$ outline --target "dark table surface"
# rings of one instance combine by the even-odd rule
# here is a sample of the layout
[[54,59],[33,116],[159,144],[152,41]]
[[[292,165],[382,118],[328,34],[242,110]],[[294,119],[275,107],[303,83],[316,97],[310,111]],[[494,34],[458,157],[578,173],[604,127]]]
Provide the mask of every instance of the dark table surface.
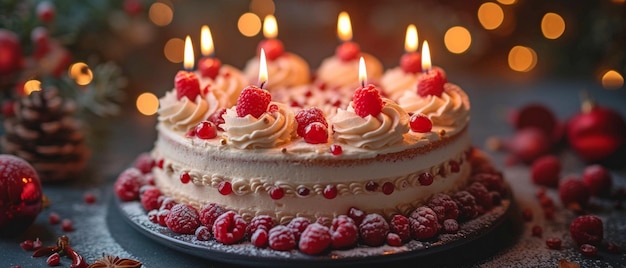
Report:
[[[16,265],[23,267],[46,267],[45,258],[31,258],[31,253],[21,249],[19,245],[22,240],[39,238],[47,245],[52,245],[63,232],[60,225],[50,225],[47,217],[53,212],[73,221],[75,230],[67,233],[74,249],[84,256],[90,263],[104,254],[136,259],[144,263],[145,267],[233,267],[237,265],[199,258],[176,251],[155,242],[144,233],[137,231],[125,220],[116,204],[112,186],[118,174],[129,165],[139,153],[150,150],[156,136],[154,128],[156,118],[142,116],[128,108],[125,115],[114,119],[91,121],[87,136],[91,137],[92,158],[90,166],[83,176],[67,183],[55,184],[44,184],[44,192],[50,201],[50,207],[41,213],[34,224],[23,233],[13,238],[0,238],[0,267],[10,267]],[[535,195],[536,187],[530,183],[529,167],[522,165],[506,166],[504,153],[488,151],[495,164],[504,171],[507,180],[513,189],[516,206],[508,219],[490,234],[467,245],[425,257],[392,262],[396,266],[501,267],[556,267],[562,258],[579,264],[583,267],[623,267],[626,263],[625,253],[611,254],[601,249],[598,258],[583,257],[576,248],[567,231],[569,224],[576,214],[560,206],[556,190],[548,190],[548,194],[556,201],[556,215],[554,220],[545,220]],[[626,93],[623,89],[609,91],[590,81],[545,81],[521,84],[483,79],[461,78],[454,81],[467,91],[472,101],[471,120],[471,129],[473,144],[482,149],[487,138],[493,136],[506,136],[512,133],[511,127],[506,123],[506,115],[509,110],[531,102],[540,102],[553,109],[557,116],[564,121],[580,109],[579,92],[585,89],[601,104],[617,110],[626,116]],[[612,201],[594,198],[588,211],[603,218],[605,233],[605,242],[610,241],[626,248],[626,210],[614,208]],[[563,164],[563,174],[580,174],[585,166],[568,148],[556,152]],[[622,163],[610,169],[616,187],[626,187],[626,160],[622,159]],[[559,250],[548,250],[544,240],[549,237],[557,237],[563,239],[563,248]],[[535,216],[531,222],[520,221],[519,210],[530,207]],[[543,230],[542,238],[532,237],[530,229],[535,225],[541,226]],[[88,204],[83,201],[84,193],[93,193],[97,198],[96,204]],[[70,267],[69,259],[62,259],[61,266]],[[367,263],[366,259],[356,264],[362,266]]]

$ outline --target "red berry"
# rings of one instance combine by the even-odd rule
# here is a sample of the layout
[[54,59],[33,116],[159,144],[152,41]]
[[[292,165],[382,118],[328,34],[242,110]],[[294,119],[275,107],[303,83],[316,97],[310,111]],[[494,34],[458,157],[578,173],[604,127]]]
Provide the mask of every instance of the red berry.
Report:
[[265,53],[267,60],[271,61],[275,60],[284,54],[284,46],[282,42],[278,39],[273,38],[269,39],[265,39],[260,42],[257,48],[257,54],[260,54],[261,49],[263,49]]
[[198,65],[197,67],[200,72],[202,77],[206,77],[208,78],[215,79],[219,73],[219,71],[221,67],[221,62],[218,58],[208,57],[203,57],[198,61]]
[[546,241],[546,246],[550,249],[554,249],[556,250],[561,249],[562,244],[562,240],[558,238],[554,237],[550,238],[549,237]]
[[121,173],[118,177],[114,185],[114,190],[117,196],[123,201],[131,201],[139,199],[139,190],[144,183],[143,177],[140,171],[136,168],[128,168]]
[[2,103],[1,112],[3,113],[1,113],[4,118],[9,118],[14,116],[15,114],[14,106],[14,102],[9,100],[10,101],[5,101]]
[[331,154],[335,155],[335,156],[343,154],[342,153],[342,147],[340,145],[336,144],[332,144],[330,147],[330,150]]
[[45,23],[51,22],[54,18],[56,14],[56,12],[55,5],[49,1],[41,1],[36,7],[36,12],[39,19],[40,20]]
[[308,196],[310,194],[310,190],[308,188],[304,187],[299,187],[297,190],[297,194],[300,196]]
[[55,225],[53,224],[58,224],[60,221],[61,220],[59,215],[57,213],[53,212],[52,211],[49,215],[48,219],[50,224]]
[[386,243],[391,246],[401,246],[403,245],[403,241],[398,234],[391,232],[389,234],[388,232],[386,239]]
[[271,96],[269,92],[263,89],[259,88],[255,86],[248,86],[242,90],[238,99],[236,109],[237,113],[239,117],[243,117],[247,115],[250,115],[258,119],[262,114],[266,112],[268,106],[271,101]]
[[501,174],[481,173],[477,173],[479,174],[476,174],[471,177],[471,181],[482,183],[489,191],[495,191],[501,194],[505,194],[506,192],[506,188],[504,185],[503,178]]
[[379,246],[385,243],[386,237],[390,230],[389,225],[381,215],[374,213],[366,215],[362,222],[359,225],[359,233],[361,237],[363,243],[370,246]]
[[84,202],[88,204],[92,204],[96,202],[96,198],[94,194],[90,192],[88,192],[83,195]]
[[63,219],[61,222],[61,229],[65,232],[69,232],[74,231],[73,222],[69,219]]
[[333,219],[330,232],[331,232],[332,247],[336,249],[349,248],[356,244],[358,237],[358,230],[354,220],[346,215],[340,215]]
[[348,42],[344,42],[336,48],[335,55],[343,61],[350,61],[358,59],[361,53],[360,54],[360,49],[359,45],[353,42],[347,41]]
[[219,205],[214,203],[210,203],[208,204],[203,206],[200,211],[199,215],[199,219],[202,224],[207,227],[212,228],[217,218],[222,214],[226,212],[226,210]]
[[330,232],[328,227],[325,226],[318,223],[312,223],[306,227],[302,234],[298,244],[300,251],[306,254],[312,255],[316,255],[321,253],[325,251],[330,245],[332,241]]
[[57,252],[54,253],[48,257],[46,261],[49,266],[56,266],[60,264],[60,257],[59,253],[55,253]]
[[189,101],[195,102],[197,96],[200,95],[200,82],[197,76],[194,72],[189,72],[182,70],[176,74],[175,79],[175,87],[177,95],[177,99],[180,100],[184,97],[188,97]]
[[288,251],[293,249],[296,245],[296,240],[291,228],[283,225],[279,225],[269,230],[269,245],[271,249],[282,251]]
[[531,209],[529,208],[524,208],[522,211],[522,218],[527,222],[528,222],[532,221],[533,217],[533,213]]
[[534,161],[531,168],[531,176],[532,180],[535,184],[550,187],[557,187],[560,173],[561,171],[561,166],[560,162],[558,158],[552,155],[548,155],[539,158]]
[[564,206],[569,208],[584,207],[588,202],[590,198],[589,190],[582,181],[574,177],[570,177],[565,179],[559,186],[559,196]]
[[158,223],[158,214],[159,210],[155,209],[153,209],[147,213],[148,218],[151,222],[159,224]]
[[232,186],[230,182],[226,181],[223,181],[218,184],[218,190],[220,194],[224,195],[228,195],[232,193]]
[[270,104],[268,107],[268,112],[270,113],[274,113],[279,111],[279,109],[278,105],[274,104]]
[[337,195],[337,188],[333,185],[328,185],[324,188],[323,192],[323,196],[327,199],[334,199]]
[[421,55],[421,53],[412,52],[410,53],[406,53],[401,56],[400,62],[400,66],[404,72],[409,73],[418,73],[422,72]]
[[579,245],[585,244],[589,244],[598,245],[602,241],[604,232],[603,231],[603,225],[602,221],[598,217],[591,215],[584,215],[576,218],[570,225],[570,234],[573,240]]
[[331,227],[332,223],[332,219],[328,217],[323,216],[316,218],[316,223],[320,224],[329,228]]
[[452,234],[457,233],[459,229],[459,225],[457,220],[455,219],[445,219],[442,224],[444,232],[447,233]]
[[218,217],[213,226],[213,233],[216,240],[222,243],[227,245],[236,243],[241,240],[245,236],[247,227],[245,221],[242,216],[233,211],[227,211]]
[[477,205],[479,205],[482,210],[482,212],[484,212],[492,208],[494,203],[491,195],[484,185],[481,185],[483,184],[477,182],[473,182],[470,186],[466,188],[466,192],[467,191],[472,195],[473,195],[476,201]]
[[459,210],[459,218],[464,219],[472,219],[478,216],[478,208],[476,204],[476,201],[473,195],[466,191],[459,191],[452,196],[456,203]]
[[520,108],[511,115],[511,122],[515,129],[519,130],[525,128],[532,127],[537,128],[541,130],[549,137],[553,137],[558,126],[558,122],[555,115],[549,108],[542,104],[536,103],[531,103],[533,104],[528,104]]
[[207,241],[211,239],[212,237],[211,231],[210,230],[207,226],[201,225],[198,227],[197,227],[194,233],[197,240],[202,241]]
[[611,174],[602,166],[597,164],[586,167],[583,172],[583,178],[582,180],[589,190],[590,194],[594,196],[605,195],[610,191],[612,185]]
[[191,177],[188,172],[183,172],[180,176],[180,181],[184,184],[186,184],[190,182],[191,181]]
[[579,249],[582,254],[583,255],[587,257],[596,257],[597,255],[597,247],[593,245],[587,244],[582,244]]
[[195,128],[195,132],[197,137],[201,139],[211,139],[216,137],[217,135],[217,129],[214,123],[209,121],[201,121]]
[[291,229],[297,242],[298,240],[299,242],[302,233],[311,222],[308,218],[301,217],[297,217],[293,219],[286,225],[286,226]]
[[222,108],[218,110],[209,117],[209,121],[213,123],[216,127],[218,130],[223,131],[223,128],[219,127],[226,121],[224,121],[223,116],[225,114],[226,110],[225,108]]
[[441,227],[438,221],[436,213],[431,209],[427,207],[423,206],[414,210],[411,214],[409,218],[410,225],[413,238],[417,240],[424,240],[429,239],[435,236],[440,231]]
[[257,215],[251,220],[247,227],[247,235],[250,236],[257,230],[260,229],[264,229],[268,231],[273,228],[275,224],[272,218],[268,215]]
[[305,135],[305,130],[311,123],[316,122],[322,123],[325,127],[329,127],[323,113],[319,108],[314,107],[310,108],[303,109],[298,112],[295,117],[297,124],[297,134],[302,137],[306,136]]
[[304,141],[310,144],[319,144],[326,143],[328,140],[328,132],[327,127],[323,124],[319,122],[314,122],[310,124],[305,128]]
[[34,249],[33,242],[32,240],[26,240],[22,242],[21,241],[20,246],[21,248],[26,251],[30,251]]
[[396,234],[402,242],[406,242],[406,241],[410,240],[411,236],[410,229],[410,224],[408,218],[402,215],[398,214],[395,214],[391,219],[389,224],[390,226],[390,232]]
[[394,184],[391,182],[385,182],[382,187],[382,191],[385,195],[389,195],[392,194],[395,188]]
[[417,94],[423,97],[426,97],[431,95],[434,96],[441,97],[444,90],[445,79],[441,72],[435,71],[430,71],[419,76],[418,75],[417,84]]
[[199,217],[197,210],[193,207],[189,205],[183,204],[175,204],[171,209],[169,214],[165,220],[167,227],[171,230],[176,233],[185,234],[194,234],[195,230],[200,226],[200,222]]
[[379,186],[379,184],[375,182],[371,181],[367,182],[365,186],[366,190],[372,192],[377,190]]
[[[173,198],[169,197],[161,196],[163,197],[161,201],[157,201],[162,205],[159,208],[159,210],[170,210],[173,206],[177,204],[177,203]],[[161,199],[160,197],[159,199]]]
[[450,170],[452,173],[456,173],[460,172],[460,166],[459,162],[458,162],[454,160],[450,160],[449,162]]
[[353,107],[356,114],[363,118],[369,115],[378,116],[382,110],[384,104],[377,88],[374,85],[370,84],[368,86],[362,87],[357,88],[353,96]]
[[511,139],[505,142],[504,146],[516,157],[523,162],[530,163],[542,156],[550,153],[552,146],[552,141],[544,132],[536,128],[530,127],[518,130]]
[[132,16],[137,15],[142,11],[143,7],[142,1],[140,0],[125,0],[124,3],[124,10],[127,14]]
[[167,226],[166,221],[167,218],[170,212],[170,210],[168,209],[161,209],[157,214],[157,223],[162,226]]
[[158,188],[153,186],[146,186],[149,188],[147,188],[142,192],[140,200],[142,205],[145,210],[145,211],[149,211],[157,209],[161,206],[160,205],[158,201],[159,198],[162,194]]
[[534,225],[531,230],[531,232],[532,236],[539,237],[543,236],[542,235],[542,231],[543,231],[541,227],[537,225]]
[[354,207],[350,207],[347,214],[349,217],[353,219],[356,225],[360,225],[366,215],[363,211],[359,209]]
[[432,129],[432,122],[425,114],[421,113],[417,113],[410,116],[410,127],[412,131],[419,133],[427,133],[431,131]]
[[156,165],[155,161],[149,153],[144,152],[139,155],[135,160],[133,166],[141,171],[142,174],[146,174],[151,172],[152,168]]
[[449,195],[442,193],[435,194],[428,202],[427,206],[435,212],[440,223],[443,223],[447,219],[457,219],[460,213],[456,202]]
[[263,248],[267,246],[269,242],[267,241],[269,240],[268,235],[268,231],[264,229],[257,229],[252,235],[250,238],[251,243],[256,247],[259,248]]
[[163,169],[164,165],[164,159],[159,159],[161,160],[157,161],[157,166],[158,168]]
[[272,199],[274,200],[278,200],[284,197],[284,190],[276,185],[269,190],[269,194]]

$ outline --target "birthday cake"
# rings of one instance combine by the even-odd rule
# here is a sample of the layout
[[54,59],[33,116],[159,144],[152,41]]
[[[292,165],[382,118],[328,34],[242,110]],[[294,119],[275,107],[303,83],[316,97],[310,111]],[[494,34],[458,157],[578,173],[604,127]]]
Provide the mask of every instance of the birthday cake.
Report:
[[[478,151],[472,148],[468,127],[470,120],[470,104],[468,96],[459,86],[448,82],[442,70],[435,68],[421,72],[407,72],[403,75],[414,80],[414,85],[403,86],[402,93],[392,82],[407,83],[402,79],[385,79],[386,76],[403,76],[397,69],[384,74],[375,67],[374,75],[391,82],[377,86],[358,79],[359,57],[364,70],[363,52],[358,51],[348,58],[338,48],[337,55],[324,61],[314,81],[273,84],[260,76],[260,85],[243,85],[254,78],[230,66],[218,66],[212,77],[205,76],[201,65],[198,71],[181,71],[176,75],[175,87],[161,98],[157,127],[158,137],[150,154],[151,166],[141,162],[121,174],[114,188],[122,200],[134,199],[125,195],[132,177],[146,176],[144,183],[156,185],[133,197],[140,198],[152,221],[168,227],[174,232],[192,234],[202,237],[202,232],[209,232],[219,242],[229,244],[248,241],[256,246],[282,250],[297,248],[308,254],[318,254],[329,248],[351,248],[358,243],[373,246],[402,244],[411,239],[430,239],[442,232],[455,232],[459,222],[473,219],[497,205],[506,192],[501,176]],[[295,58],[301,71],[303,62],[290,53],[283,52],[257,61],[268,66],[270,82],[273,74]],[[347,70],[354,65],[354,83],[347,83],[345,77],[333,78],[322,74],[334,69]],[[318,242],[327,235],[329,243]],[[395,94],[386,94],[393,88]]]

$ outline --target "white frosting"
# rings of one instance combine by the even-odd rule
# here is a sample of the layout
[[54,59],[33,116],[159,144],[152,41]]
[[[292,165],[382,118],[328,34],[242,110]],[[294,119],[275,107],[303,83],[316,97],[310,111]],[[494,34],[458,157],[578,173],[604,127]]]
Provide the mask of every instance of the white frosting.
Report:
[[417,77],[422,73],[407,73],[400,67],[396,67],[385,72],[380,81],[382,92],[389,98],[394,101],[398,102],[401,96],[405,94],[405,92],[409,91],[415,93],[417,88]]
[[202,89],[208,88],[209,92],[213,92],[219,103],[219,108],[228,108],[236,105],[237,100],[240,93],[245,86],[248,85],[247,80],[243,73],[233,66],[227,65],[222,65],[217,76],[213,79],[208,77],[202,77],[200,73],[197,74],[200,79]]
[[449,130],[457,131],[465,126],[469,120],[469,101],[467,95],[457,86],[447,82],[444,86],[444,91],[440,97],[431,95],[424,97],[419,96],[415,91],[406,91],[400,98],[398,103],[404,110],[410,113],[422,113],[429,117],[433,124],[433,127],[443,127]]
[[[353,89],[353,90],[357,88],[360,82],[358,77],[359,67],[359,59],[348,61],[344,61],[335,56],[333,56],[323,60],[317,72],[317,80],[331,88],[340,87],[348,87]],[[379,80],[383,72],[383,67],[379,60],[370,54],[362,53],[366,66],[368,82],[366,83],[372,83],[369,81],[375,81]]]
[[220,126],[224,129],[226,138],[228,144],[240,149],[271,148],[284,144],[290,141],[295,129],[295,116],[292,110],[287,106],[281,103],[272,102],[270,105],[277,105],[279,111],[273,112],[265,112],[258,119],[251,115],[247,115],[243,117],[238,117],[235,106],[227,110],[223,117],[225,122]]
[[[295,54],[287,52],[275,59],[267,62],[268,74],[268,83],[267,87],[270,91],[274,88],[284,87],[288,87],[306,84],[310,82],[310,72],[308,64],[304,59]],[[254,83],[257,83],[259,72],[259,61],[258,56],[248,61],[244,70],[244,72],[248,79]]]
[[380,114],[376,116],[369,115],[363,118],[355,113],[352,102],[348,106],[347,110],[339,109],[337,113],[331,120],[337,141],[357,147],[368,149],[378,149],[395,144],[403,140],[403,134],[408,132],[409,115],[396,104],[392,101],[388,99],[382,99],[385,103]]
[[185,132],[207,118],[218,109],[218,101],[212,93],[206,95],[198,94],[195,100],[191,101],[185,96],[178,100],[177,97],[176,88],[166,93],[166,95],[159,100],[160,106],[158,110],[158,121],[175,130]]
[[296,105],[293,110],[298,110],[301,108],[316,107],[323,111],[326,118],[329,118],[335,115],[339,107],[347,107],[351,99],[355,89],[349,89],[346,87],[333,89],[321,88],[318,86],[309,84],[293,87],[272,89],[272,99],[284,103],[291,105]]

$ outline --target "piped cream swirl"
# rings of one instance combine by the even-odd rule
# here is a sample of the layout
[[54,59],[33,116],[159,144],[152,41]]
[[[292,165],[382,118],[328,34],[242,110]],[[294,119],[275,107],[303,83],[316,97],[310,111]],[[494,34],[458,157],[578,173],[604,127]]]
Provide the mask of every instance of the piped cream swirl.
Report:
[[[299,56],[292,53],[286,53],[271,61],[267,61],[268,74],[269,78],[267,88],[271,89],[273,88],[297,86],[306,84],[310,82],[310,70],[307,62]],[[248,61],[244,70],[246,77],[251,81],[256,82],[258,80],[259,68],[259,61],[258,56]]]
[[198,94],[194,101],[189,100],[186,96],[178,100],[176,91],[175,89],[166,93],[166,95],[159,100],[160,106],[158,110],[158,120],[162,123],[176,131],[180,131],[185,132],[189,129],[195,126],[202,121],[207,119],[217,108],[218,102],[214,95],[209,93],[205,96]]
[[336,140],[356,147],[367,149],[379,149],[403,141],[403,134],[408,132],[409,128],[408,126],[409,118],[408,114],[394,102],[388,99],[383,99],[385,104],[380,114],[376,117],[369,115],[363,118],[355,113],[351,102],[347,109],[338,109],[337,113],[331,120],[335,134]]
[[[317,76],[318,82],[324,83],[330,88],[351,86],[355,90],[359,83],[358,77],[359,67],[359,60],[357,59],[349,61],[344,61],[335,56],[333,56],[323,60],[317,72]],[[368,81],[376,81],[380,79],[383,71],[383,67],[379,60],[370,54],[362,53],[366,66]]]
[[236,104],[239,95],[243,88],[248,84],[246,78],[241,71],[234,67],[229,65],[223,65],[220,69],[218,75],[213,79],[206,77],[201,77],[201,88],[206,88],[215,95],[219,103],[219,108],[229,108]]
[[421,97],[414,91],[406,91],[399,100],[399,105],[405,110],[410,113],[423,113],[431,119],[433,126],[459,128],[465,125],[469,119],[469,101],[467,95],[456,85],[447,82],[444,86],[444,91],[440,97],[432,96]]
[[295,116],[293,112],[287,105],[280,103],[273,102],[269,105],[277,105],[278,109],[276,112],[265,112],[258,119],[250,115],[242,117],[238,117],[235,106],[227,110],[223,117],[225,122],[220,126],[225,130],[225,134],[228,144],[240,149],[272,148],[289,142],[294,134],[295,126]]

